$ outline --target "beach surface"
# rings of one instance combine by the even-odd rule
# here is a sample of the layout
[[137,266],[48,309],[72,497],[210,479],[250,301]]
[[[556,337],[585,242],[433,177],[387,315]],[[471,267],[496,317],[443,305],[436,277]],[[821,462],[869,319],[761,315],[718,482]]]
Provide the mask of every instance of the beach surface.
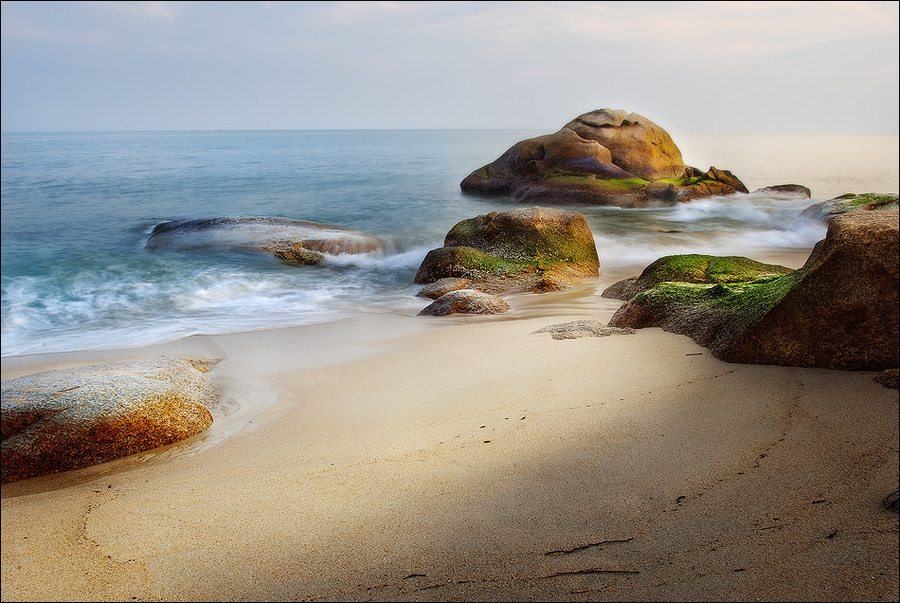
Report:
[[223,405],[210,432],[172,446],[94,467],[2,486],[2,600],[105,600],[329,600],[370,601],[517,600],[898,601],[898,515],[883,508],[881,499],[898,488],[898,392],[875,383],[873,373],[723,363],[688,338],[654,329],[607,336],[558,339],[540,329],[583,319],[606,323],[621,302],[599,298],[599,292],[619,274],[565,292],[507,297],[515,310],[506,316],[432,318],[368,313],[335,323],[214,337],[197,336],[150,349],[3,358],[3,379],[44,370],[163,352],[219,359],[213,373],[224,387]]

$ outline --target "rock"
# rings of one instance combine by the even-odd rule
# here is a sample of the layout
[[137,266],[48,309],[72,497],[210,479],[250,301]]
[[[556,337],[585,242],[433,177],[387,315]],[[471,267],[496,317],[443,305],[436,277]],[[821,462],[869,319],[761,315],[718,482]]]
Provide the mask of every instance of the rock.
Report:
[[681,177],[685,170],[685,165],[680,151],[668,133],[662,128],[644,116],[620,110],[601,109],[586,113],[567,123],[564,127],[569,129],[583,139],[595,141],[608,150],[612,158],[611,163],[637,177],[646,180],[656,180]]
[[499,314],[508,312],[511,308],[504,300],[497,296],[473,289],[461,289],[448,292],[437,299],[419,312],[418,316],[445,316],[453,314]]
[[790,273],[794,270],[784,266],[762,263],[748,258],[737,256],[715,256],[695,254],[665,256],[650,264],[639,276],[623,280],[613,284],[602,292],[601,297],[627,301],[642,291],[649,289],[661,283],[668,282],[718,284],[719,283],[742,283]]
[[900,369],[896,368],[886,369],[876,376],[874,380],[882,386],[893,389],[900,389]]
[[613,335],[622,335],[635,334],[635,330],[631,328],[626,328],[608,327],[597,321],[589,320],[582,320],[545,327],[534,332],[533,334],[546,333],[551,333],[553,339],[557,340],[570,339],[575,339],[585,337],[603,337]]
[[443,247],[430,251],[424,259],[415,277],[415,283],[426,284],[450,277],[469,280],[467,287],[494,294],[553,291],[570,286],[576,279],[599,276],[599,261],[593,236],[585,217],[580,213],[559,209],[535,207],[504,212],[493,212],[458,222],[446,235]]
[[778,185],[757,189],[751,194],[770,194],[782,196],[809,198],[811,197],[811,193],[810,189],[804,186],[795,184],[787,184],[783,185]]
[[495,161],[469,174],[459,185],[464,192],[493,195],[508,195],[515,203],[613,205],[627,208],[663,205],[704,197],[748,192],[742,182],[730,172],[712,167],[706,172],[684,165],[680,151],[666,131],[645,117],[619,110],[602,109],[581,115],[553,134],[528,139],[515,144]]
[[446,277],[438,280],[422,288],[416,295],[419,297],[424,297],[432,299],[436,299],[451,291],[453,291],[466,288],[469,284],[470,280],[463,278]]
[[326,255],[351,254],[364,254],[383,250],[386,246],[385,242],[375,236],[343,227],[307,221],[272,217],[221,218],[190,220],[176,220],[156,225],[147,241],[147,249],[154,251],[244,251],[268,253],[287,264],[300,266],[318,264],[325,260]]
[[864,194],[848,193],[810,206],[802,211],[800,216],[819,220],[827,223],[831,217],[840,214],[857,211],[888,210],[897,210],[899,194],[884,194],[868,193]]
[[2,409],[0,425],[2,432],[2,482],[6,483],[26,478],[90,466],[179,441],[203,431],[213,423],[210,409],[219,399],[219,390],[207,373],[211,363],[177,357],[162,356],[152,359],[126,361],[39,373],[2,382]]
[[803,267],[788,274],[744,282],[708,284],[665,281],[638,293],[612,317],[609,326],[640,328],[654,326],[692,337],[698,343],[709,348],[716,357],[731,362],[853,370],[882,370],[897,367],[900,362],[900,344],[898,284],[900,280],[900,261],[898,257],[898,211],[860,211],[836,215],[831,219],[825,239],[818,243]]

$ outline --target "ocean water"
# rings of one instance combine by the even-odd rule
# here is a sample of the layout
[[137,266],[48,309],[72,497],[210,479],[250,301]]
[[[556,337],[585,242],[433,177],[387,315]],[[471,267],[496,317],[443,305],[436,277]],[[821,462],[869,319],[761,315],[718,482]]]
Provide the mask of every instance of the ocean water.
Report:
[[[448,230],[461,219],[516,207],[506,199],[463,195],[458,184],[468,173],[496,158],[517,141],[549,132],[533,130],[320,130],[312,131],[244,131],[73,133],[3,133],[2,147],[2,356],[135,347],[171,341],[191,335],[232,333],[327,321],[366,312],[414,315],[430,301],[415,296],[414,275],[428,250],[441,246]],[[810,204],[847,192],[898,192],[898,137],[896,133],[672,132],[688,165],[731,170],[753,191],[773,184],[803,184],[812,190],[812,200],[755,193],[701,200],[668,208],[629,210],[580,206],[570,208],[585,214],[595,236],[603,275],[636,273],[656,258],[674,253],[707,253],[765,258],[785,252],[806,253],[825,235],[825,226],[799,215]],[[347,227],[380,236],[389,242],[387,251],[364,255],[331,257],[323,266],[289,267],[265,255],[229,252],[151,252],[144,246],[153,227],[168,220],[239,216],[287,217]]]

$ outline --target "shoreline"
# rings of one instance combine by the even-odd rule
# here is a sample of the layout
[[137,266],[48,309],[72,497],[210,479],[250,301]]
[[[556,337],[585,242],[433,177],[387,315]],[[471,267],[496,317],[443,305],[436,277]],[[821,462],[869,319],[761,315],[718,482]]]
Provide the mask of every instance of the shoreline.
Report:
[[[633,334],[557,341],[540,328],[588,318],[605,324],[621,302],[598,298],[617,275],[608,275],[567,292],[517,297],[511,316],[433,318],[372,314],[330,323],[221,336],[198,336],[152,348],[31,358],[45,369],[125,355],[168,353],[221,357],[217,376],[234,399],[256,400],[249,415],[231,414],[238,427],[215,441],[186,441],[108,464],[2,485],[2,600],[772,600],[898,600],[897,515],[880,507],[881,498],[898,487],[898,393],[874,383],[874,373],[724,363],[686,337],[648,328]],[[36,366],[3,358],[4,380]]]

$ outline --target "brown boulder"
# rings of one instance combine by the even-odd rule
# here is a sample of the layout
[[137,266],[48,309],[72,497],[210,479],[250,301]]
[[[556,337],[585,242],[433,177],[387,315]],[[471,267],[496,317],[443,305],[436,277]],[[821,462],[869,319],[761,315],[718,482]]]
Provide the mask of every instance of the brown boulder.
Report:
[[177,357],[161,356],[153,359],[126,361],[39,373],[2,382],[2,482],[6,483],[30,477],[90,466],[179,441],[203,431],[213,423],[210,409],[218,400],[220,392],[207,373],[210,363]]
[[467,287],[494,294],[520,292],[544,292],[565,288],[578,279],[599,275],[599,261],[593,235],[583,214],[559,209],[535,207],[504,212],[493,212],[459,222],[445,236],[444,247],[429,251],[415,276],[415,283],[426,284],[450,277],[469,280]]
[[684,165],[680,152],[667,132],[643,116],[618,110],[600,109],[580,116],[555,133],[521,141],[515,144],[496,160],[469,174],[459,185],[464,192],[480,194],[507,195],[516,203],[613,205],[626,208],[666,205],[703,197],[749,192],[739,179],[729,172],[712,167],[706,172]]

